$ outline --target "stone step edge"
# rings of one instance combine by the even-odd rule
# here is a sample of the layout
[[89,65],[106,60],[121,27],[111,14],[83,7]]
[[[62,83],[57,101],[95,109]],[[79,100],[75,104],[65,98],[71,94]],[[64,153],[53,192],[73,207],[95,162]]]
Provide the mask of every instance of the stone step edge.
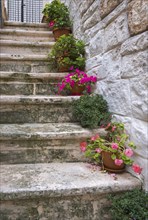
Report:
[[95,134],[99,134],[100,136],[104,136],[106,135],[106,131],[102,128],[90,129],[83,128],[77,123],[33,123],[31,124],[28,123],[24,124],[0,124],[0,139],[1,141],[16,140],[18,141],[23,140],[37,140],[35,141],[41,140],[62,139],[62,140],[66,139],[70,139],[77,140],[89,138]]
[[115,181],[108,173],[104,173],[98,170],[94,171],[91,169],[89,164],[76,162],[78,163],[58,163],[42,164],[6,165],[2,165],[0,170],[1,174],[1,179],[0,196],[1,200],[26,199],[33,199],[46,197],[62,197],[73,196],[90,195],[94,196],[112,193],[117,193],[123,191],[131,190],[135,188],[141,188],[141,183],[139,179],[133,176],[128,173],[118,174]]
[[14,104],[16,105],[23,104],[21,105],[26,104],[24,105],[29,104],[54,104],[71,102],[80,98],[80,96],[60,96],[55,95],[51,96],[45,95],[28,95],[30,96],[24,95],[1,95],[0,98],[0,104]]
[[27,35],[31,36],[29,35],[36,37],[53,37],[53,35],[51,31],[49,29],[49,33],[48,31],[40,31],[26,30],[28,31],[21,29],[23,30],[16,29],[18,30],[12,29],[0,29],[0,34],[4,34],[2,35],[7,34],[7,35],[9,34],[19,36],[29,36]]
[[15,81],[16,82],[24,82],[28,81],[30,82],[34,81],[33,82],[37,80],[41,80],[45,81],[50,80],[62,80],[64,76],[68,75],[67,74],[66,72],[64,73],[65,72],[51,73],[53,72],[49,73],[33,73],[17,72],[10,72],[0,71],[0,80],[6,82],[6,80],[11,83],[11,82]]
[[12,26],[13,28],[13,26],[17,27],[15,26],[20,27],[34,27],[39,28],[37,27],[42,28],[49,28],[47,23],[34,23],[20,22],[6,21],[4,22],[4,26]]
[[19,47],[28,47],[26,46],[31,47],[45,47],[52,48],[55,43],[56,42],[27,42],[23,41],[7,40],[0,40],[0,43],[1,47],[4,46]]
[[40,61],[49,62],[48,59],[47,55],[13,55],[1,53],[0,56],[0,61]]

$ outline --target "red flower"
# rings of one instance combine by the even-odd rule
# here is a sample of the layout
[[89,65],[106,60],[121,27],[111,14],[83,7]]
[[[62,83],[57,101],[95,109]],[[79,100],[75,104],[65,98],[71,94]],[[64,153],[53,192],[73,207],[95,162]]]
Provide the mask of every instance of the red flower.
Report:
[[50,20],[49,25],[50,28],[54,26],[55,22],[53,21],[51,21]]
[[94,141],[99,138],[99,135],[97,133],[96,135],[91,137],[91,141]]
[[142,169],[139,165],[135,164],[133,164],[132,167],[133,171],[138,174],[141,174],[142,170]]
[[87,143],[88,142],[81,142],[80,144],[80,148],[82,152],[85,152],[86,151]]

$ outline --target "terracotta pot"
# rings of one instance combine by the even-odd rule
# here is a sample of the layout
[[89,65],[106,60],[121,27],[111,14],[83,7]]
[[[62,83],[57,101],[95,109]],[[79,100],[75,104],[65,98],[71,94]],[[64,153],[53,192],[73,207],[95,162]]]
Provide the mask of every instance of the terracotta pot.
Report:
[[125,164],[124,163],[119,166],[115,164],[113,159],[111,157],[112,153],[108,152],[102,151],[101,156],[102,154],[102,159],[104,167],[104,169],[111,172],[118,173],[124,172],[125,168]]
[[82,94],[85,89],[85,86],[79,86],[79,85],[75,83],[74,87],[72,88],[71,89],[71,95],[77,95],[75,96],[79,95],[83,95]]
[[58,72],[68,72],[69,70],[69,66],[61,66],[60,68],[59,66]]
[[64,28],[60,29],[57,28],[53,29],[53,33],[55,40],[56,40],[61,36],[65,34],[65,35],[69,35],[71,32],[72,31],[68,28]]

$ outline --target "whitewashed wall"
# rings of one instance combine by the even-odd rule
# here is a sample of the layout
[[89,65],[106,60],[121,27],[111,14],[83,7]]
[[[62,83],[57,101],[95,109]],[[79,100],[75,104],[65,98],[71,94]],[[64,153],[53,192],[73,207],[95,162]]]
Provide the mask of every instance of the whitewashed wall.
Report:
[[125,122],[132,140],[137,144],[138,148],[136,151],[136,162],[143,167],[143,174],[139,177],[144,179],[144,187],[148,192],[148,174],[147,170],[148,166],[148,104],[147,100],[148,98],[147,61],[147,55],[146,47],[148,44],[146,28],[146,23],[148,18],[147,11],[147,0],[68,0],[62,0],[68,5],[73,23],[73,29],[74,35],[78,38],[85,40],[87,54],[86,69],[88,73],[97,75],[98,79],[96,93],[102,94],[108,102],[111,111],[118,120]]

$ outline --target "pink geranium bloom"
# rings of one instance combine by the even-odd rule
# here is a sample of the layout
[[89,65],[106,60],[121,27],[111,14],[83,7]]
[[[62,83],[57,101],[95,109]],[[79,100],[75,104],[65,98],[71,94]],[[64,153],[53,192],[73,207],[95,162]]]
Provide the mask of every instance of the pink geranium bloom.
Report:
[[117,148],[118,150],[118,144],[116,143],[112,143],[111,146],[111,148],[116,150]]
[[50,28],[54,26],[55,22],[53,21],[51,21],[50,20],[49,25]]
[[112,133],[116,128],[116,126],[113,126],[112,129]]
[[97,133],[96,135],[91,137],[91,141],[94,141],[100,137]]
[[102,150],[100,148],[96,148],[95,150],[97,153],[101,153]]
[[88,142],[81,142],[80,144],[80,148],[82,152],[85,152],[86,151],[87,143]]
[[139,165],[135,164],[133,164],[132,167],[133,171],[138,174],[141,174],[142,170],[142,169]]
[[120,166],[122,163],[123,165],[123,160],[121,159],[115,159],[114,163],[115,161],[115,165]]
[[131,157],[133,155],[133,151],[130,149],[126,149],[124,152],[124,153],[127,157]]

